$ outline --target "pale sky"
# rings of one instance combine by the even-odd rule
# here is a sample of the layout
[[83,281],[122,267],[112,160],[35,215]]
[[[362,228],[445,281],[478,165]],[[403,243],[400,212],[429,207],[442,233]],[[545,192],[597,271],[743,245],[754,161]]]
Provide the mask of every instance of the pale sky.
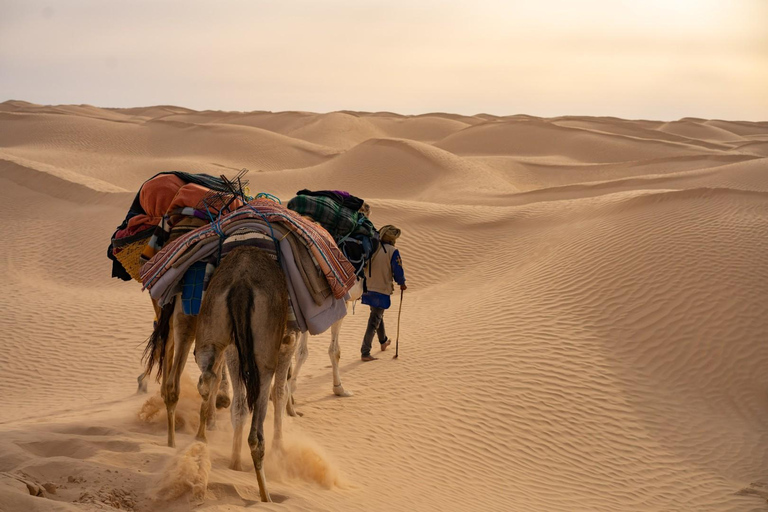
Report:
[[0,0],[0,100],[17,99],[46,104],[90,104],[107,108],[171,104],[197,109],[334,111],[338,110],[391,111],[406,114],[440,111],[467,114],[596,115],[669,120],[687,116],[768,121],[768,0],[109,0]]

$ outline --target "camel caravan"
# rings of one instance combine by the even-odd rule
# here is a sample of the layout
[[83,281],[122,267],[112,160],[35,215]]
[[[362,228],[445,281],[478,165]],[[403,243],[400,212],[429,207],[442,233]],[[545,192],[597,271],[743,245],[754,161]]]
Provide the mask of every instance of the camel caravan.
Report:
[[215,409],[230,407],[234,433],[231,469],[241,470],[240,456],[245,418],[250,411],[252,418],[248,441],[263,501],[270,501],[263,469],[265,450],[263,427],[270,395],[275,407],[273,449],[281,449],[283,410],[295,417],[294,398],[299,371],[308,354],[307,337],[332,330],[329,354],[333,370],[333,392],[341,397],[352,394],[343,388],[339,370],[339,332],[350,303],[362,296],[365,269],[380,243],[379,233],[369,219],[369,204],[347,192],[302,190],[284,206],[277,197],[262,192],[252,197],[243,171],[233,178],[178,172],[161,172],[142,184],[124,220],[112,236],[107,256],[113,261],[112,277],[139,281],[149,293],[157,316],[144,353],[145,371],[138,379],[140,392],[146,392],[148,378],[155,367],[167,413],[168,446],[175,447],[175,409],[179,398],[181,377],[191,346],[201,372],[198,387],[202,400],[197,439],[206,440],[206,430],[215,427]]

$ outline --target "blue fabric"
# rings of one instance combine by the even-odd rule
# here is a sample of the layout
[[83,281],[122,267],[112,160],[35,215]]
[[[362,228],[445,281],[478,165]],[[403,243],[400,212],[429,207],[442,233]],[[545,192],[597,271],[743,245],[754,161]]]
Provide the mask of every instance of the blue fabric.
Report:
[[184,314],[189,315],[196,315],[199,313],[203,294],[206,269],[206,262],[200,261],[191,265],[182,278],[182,306]]
[[391,299],[389,295],[382,294],[377,292],[365,292],[362,297],[362,304],[371,306],[371,307],[383,309],[388,309],[391,305]]
[[405,284],[405,280],[404,271],[402,265],[402,260],[399,252],[396,248],[393,252],[391,259],[391,266],[393,274],[394,279],[397,284],[401,286]]

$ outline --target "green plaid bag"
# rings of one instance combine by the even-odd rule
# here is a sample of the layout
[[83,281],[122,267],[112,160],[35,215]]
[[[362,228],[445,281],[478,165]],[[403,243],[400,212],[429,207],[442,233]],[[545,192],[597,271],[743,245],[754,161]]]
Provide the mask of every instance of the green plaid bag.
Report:
[[371,237],[375,236],[375,228],[369,219],[361,213],[341,205],[329,197],[317,196],[297,195],[287,203],[287,208],[300,214],[311,218],[325,228],[338,243],[349,237],[364,236]]

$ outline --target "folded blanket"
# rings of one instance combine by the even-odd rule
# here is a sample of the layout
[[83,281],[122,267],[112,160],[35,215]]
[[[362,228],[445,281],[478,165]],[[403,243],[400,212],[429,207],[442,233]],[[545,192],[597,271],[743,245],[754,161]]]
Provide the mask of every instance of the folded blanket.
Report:
[[310,251],[305,250],[305,247],[293,232],[289,231],[285,237],[290,244],[296,263],[297,267],[300,272],[304,282],[316,305],[321,305],[332,293],[327,281],[321,270],[319,263],[315,260]]

